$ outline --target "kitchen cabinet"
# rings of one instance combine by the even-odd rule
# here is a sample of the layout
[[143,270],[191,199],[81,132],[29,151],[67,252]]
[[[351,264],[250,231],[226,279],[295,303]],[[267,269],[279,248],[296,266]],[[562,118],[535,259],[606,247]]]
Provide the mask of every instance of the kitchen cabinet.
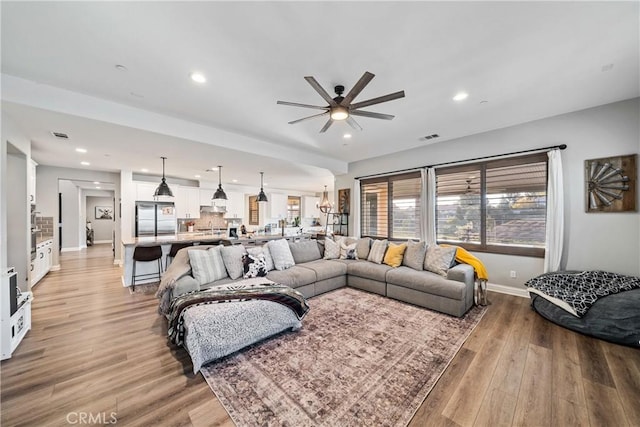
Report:
[[30,271],[31,275],[31,286],[33,286],[39,282],[50,270],[52,265],[52,260],[53,240],[47,240],[36,245],[36,258],[31,261]]
[[30,204],[36,204],[36,173],[37,163],[30,159],[29,162],[29,196],[28,194]]
[[200,197],[199,205],[202,206],[213,206],[213,202],[212,197],[216,190],[214,189],[208,189],[200,188],[199,191],[199,199]]
[[156,190],[159,185],[155,183],[139,182],[135,183],[136,191],[136,201],[156,201],[156,198],[154,196]]
[[267,212],[266,218],[271,219],[287,219],[287,205],[288,197],[286,194],[272,193],[268,195],[268,200],[266,214]]
[[180,219],[195,219],[200,218],[200,189],[195,187],[174,186],[172,190],[175,197],[175,201],[176,217]]
[[226,193],[228,198],[226,206],[227,207],[226,211],[225,218],[237,218],[242,219],[245,215],[245,197],[244,193],[227,191]]
[[320,201],[320,197],[310,196],[303,196],[303,207],[302,216],[305,218],[316,218],[320,217],[320,211],[318,207]]

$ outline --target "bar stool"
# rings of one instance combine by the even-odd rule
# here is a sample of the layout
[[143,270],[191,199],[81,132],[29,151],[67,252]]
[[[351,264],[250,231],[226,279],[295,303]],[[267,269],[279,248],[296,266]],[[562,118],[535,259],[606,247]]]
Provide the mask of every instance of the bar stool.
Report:
[[169,262],[169,258],[173,259],[176,255],[179,250],[184,248],[187,247],[193,246],[193,242],[184,242],[182,243],[173,243],[170,248],[169,252],[166,257],[165,262],[165,272],[168,267]]
[[[157,275],[158,282],[161,278],[161,274],[162,268],[161,263],[162,253],[162,249],[160,245],[155,245],[153,246],[138,246],[134,249],[133,258],[132,288],[135,292],[135,286],[136,278],[150,278]],[[136,275],[136,266],[137,262],[146,262],[157,261],[158,263],[158,273],[151,273]]]

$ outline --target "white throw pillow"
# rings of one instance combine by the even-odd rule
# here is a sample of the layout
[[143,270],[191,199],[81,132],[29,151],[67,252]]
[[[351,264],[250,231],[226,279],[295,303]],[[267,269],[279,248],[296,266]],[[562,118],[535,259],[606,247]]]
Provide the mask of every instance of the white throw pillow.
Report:
[[346,239],[345,239],[341,241],[340,246],[340,259],[358,259],[356,246],[357,248],[357,243],[347,244],[345,243]]
[[218,246],[207,250],[194,250],[188,251],[192,274],[195,280],[201,285],[207,284],[227,277],[227,272],[221,253],[222,246]]
[[368,256],[367,260],[374,263],[381,264],[384,258],[388,243],[386,239],[384,240],[374,240]]
[[222,246],[222,257],[227,271],[230,278],[234,280],[240,278],[244,274],[242,258],[246,251],[243,245],[232,245],[230,246]]
[[446,277],[449,269],[454,262],[457,249],[456,247],[444,247],[436,245],[428,245],[424,265],[424,269]]
[[268,242],[268,247],[276,270],[280,270],[281,271],[289,268],[295,265],[295,262],[288,243],[286,239],[281,239]]
[[260,256],[258,255],[263,255],[265,260],[265,267],[267,272],[275,269],[274,264],[267,243],[266,245],[255,247],[247,247],[246,249],[249,254],[255,257]]
[[331,239],[325,239],[324,242],[325,249],[323,259],[338,259],[340,256],[340,244]]

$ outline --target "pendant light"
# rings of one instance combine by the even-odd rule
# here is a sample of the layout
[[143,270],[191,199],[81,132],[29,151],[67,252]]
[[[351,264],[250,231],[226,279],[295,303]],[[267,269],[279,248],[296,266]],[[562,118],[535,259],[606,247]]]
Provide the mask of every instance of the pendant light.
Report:
[[323,193],[323,197],[321,202],[318,207],[322,213],[327,213],[329,212],[331,208],[331,204],[329,200],[328,195],[327,187],[325,184],[325,189]]
[[218,166],[219,176],[219,184],[218,188],[214,194],[212,198],[212,200],[227,200],[227,196],[223,189],[221,185],[221,170],[222,166]]
[[260,191],[257,197],[257,201],[260,202],[268,202],[268,199],[266,195],[263,190],[263,178],[264,172],[260,172],[261,176],[261,186]]
[[163,162],[163,173],[161,182],[155,191],[154,196],[154,197],[161,196],[166,196],[173,197],[172,191],[169,187],[166,182],[165,175],[165,163],[166,157],[161,157]]

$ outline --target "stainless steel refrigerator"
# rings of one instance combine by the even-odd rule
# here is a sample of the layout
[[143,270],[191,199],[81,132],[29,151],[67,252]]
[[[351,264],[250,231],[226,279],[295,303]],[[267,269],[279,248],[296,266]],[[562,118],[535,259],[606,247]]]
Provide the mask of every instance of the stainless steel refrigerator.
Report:
[[175,208],[173,203],[159,202],[136,202],[136,227],[135,229],[136,237],[151,236],[158,236],[175,234],[177,225]]

